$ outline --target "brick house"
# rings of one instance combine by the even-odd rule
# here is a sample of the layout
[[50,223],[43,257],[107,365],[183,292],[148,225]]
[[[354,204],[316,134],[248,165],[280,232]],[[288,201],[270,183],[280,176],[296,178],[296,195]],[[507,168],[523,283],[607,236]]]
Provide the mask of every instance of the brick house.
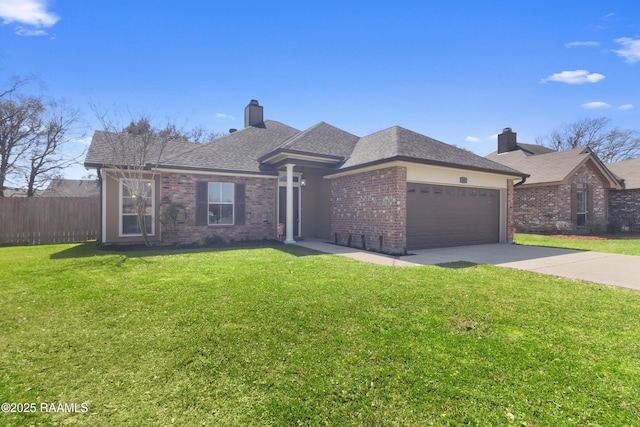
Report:
[[[276,121],[263,119],[263,108],[253,99],[245,109],[245,127],[206,144],[170,141],[154,165],[149,165],[142,180],[149,193],[147,232],[156,243],[168,242],[168,228],[160,221],[168,200],[185,208],[172,231],[171,240],[182,243],[202,242],[206,239],[243,240],[270,239],[278,237],[278,231],[284,229],[285,243],[293,243],[297,239],[314,238],[391,253],[399,253],[418,248],[496,242],[511,242],[513,238],[513,185],[527,177],[525,173],[406,129],[395,126],[361,138],[323,122],[301,131]],[[101,243],[138,243],[141,239],[128,186],[131,182],[110,151],[108,142],[112,134],[96,130],[85,160],[85,167],[97,169],[101,184]]]
[[[517,230],[525,232],[598,232],[605,231],[611,218],[626,210],[630,213],[638,214],[637,201],[635,210],[626,208],[629,202],[621,202],[622,199],[638,197],[624,188],[621,178],[612,171],[612,165],[604,165],[588,146],[560,152],[537,145],[518,143],[516,133],[506,127],[498,137],[498,151],[489,154],[486,158],[529,174],[525,182],[515,187],[514,214],[514,222]],[[623,166],[618,169],[628,175],[634,169]],[[632,183],[640,188],[640,183],[634,181]]]

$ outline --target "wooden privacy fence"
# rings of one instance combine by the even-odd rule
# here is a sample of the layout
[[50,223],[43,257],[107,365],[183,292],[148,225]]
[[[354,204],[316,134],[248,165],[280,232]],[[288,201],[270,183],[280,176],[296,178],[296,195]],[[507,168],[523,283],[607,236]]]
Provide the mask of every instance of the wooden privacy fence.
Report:
[[0,245],[30,245],[60,243],[69,243],[97,239],[100,226],[100,204],[99,197],[46,197],[40,198],[26,197],[18,198],[0,198]]

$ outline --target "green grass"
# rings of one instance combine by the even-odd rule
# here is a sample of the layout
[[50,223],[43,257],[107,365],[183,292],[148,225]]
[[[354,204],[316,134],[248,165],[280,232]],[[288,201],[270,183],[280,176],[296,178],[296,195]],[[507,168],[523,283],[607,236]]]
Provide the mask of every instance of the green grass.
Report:
[[289,425],[584,426],[637,425],[640,415],[640,292],[489,266],[422,267],[402,268],[371,265],[291,246],[219,251],[173,251],[105,253],[85,244],[0,249],[0,402],[29,403],[86,403],[87,413],[0,414],[0,425],[149,426],[285,426]]
[[611,238],[604,240],[588,240],[565,238],[551,236],[531,234],[516,233],[514,241],[518,244],[527,245],[551,247],[592,251],[609,253],[631,255],[640,255],[640,239],[638,235],[627,236],[620,234],[615,238]]

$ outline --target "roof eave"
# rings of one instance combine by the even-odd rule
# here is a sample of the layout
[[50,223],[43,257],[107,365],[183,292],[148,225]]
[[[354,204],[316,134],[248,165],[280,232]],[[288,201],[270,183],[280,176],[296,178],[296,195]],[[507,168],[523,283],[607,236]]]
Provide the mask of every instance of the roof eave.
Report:
[[444,167],[481,172],[497,174],[525,178],[531,177],[529,176],[531,175],[520,172],[515,172],[505,171],[487,168],[475,167],[471,166],[425,159],[420,159],[404,156],[394,156],[389,158],[381,159],[340,169],[327,173],[326,176],[344,173],[359,169],[396,161],[401,161],[405,162],[430,165]]
[[318,153],[285,149],[281,148],[268,153],[257,159],[259,163],[266,163],[268,164],[277,163],[287,158],[303,160],[310,160],[322,163],[335,164],[342,162],[345,158],[340,156],[319,154]]

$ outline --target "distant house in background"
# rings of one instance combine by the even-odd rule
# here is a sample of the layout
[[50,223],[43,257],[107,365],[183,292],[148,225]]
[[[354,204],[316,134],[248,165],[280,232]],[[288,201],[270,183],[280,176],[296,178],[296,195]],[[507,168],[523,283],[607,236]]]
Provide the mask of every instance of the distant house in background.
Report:
[[97,179],[91,180],[61,179],[52,179],[47,189],[42,192],[41,197],[94,197],[99,196],[99,185]]
[[524,183],[515,185],[514,216],[514,223],[518,231],[529,232],[601,232],[606,230],[609,224],[619,226],[624,225],[626,230],[631,230],[640,224],[640,158],[609,164],[603,164],[589,147],[583,147],[560,152],[538,145],[518,143],[516,133],[507,127],[498,137],[498,150],[485,157],[491,160],[524,172],[530,175]]
[[[27,190],[22,188],[15,188],[5,187],[4,191],[3,189],[3,194],[5,198],[27,197]],[[38,197],[42,195],[42,190],[36,190],[36,196]]]

